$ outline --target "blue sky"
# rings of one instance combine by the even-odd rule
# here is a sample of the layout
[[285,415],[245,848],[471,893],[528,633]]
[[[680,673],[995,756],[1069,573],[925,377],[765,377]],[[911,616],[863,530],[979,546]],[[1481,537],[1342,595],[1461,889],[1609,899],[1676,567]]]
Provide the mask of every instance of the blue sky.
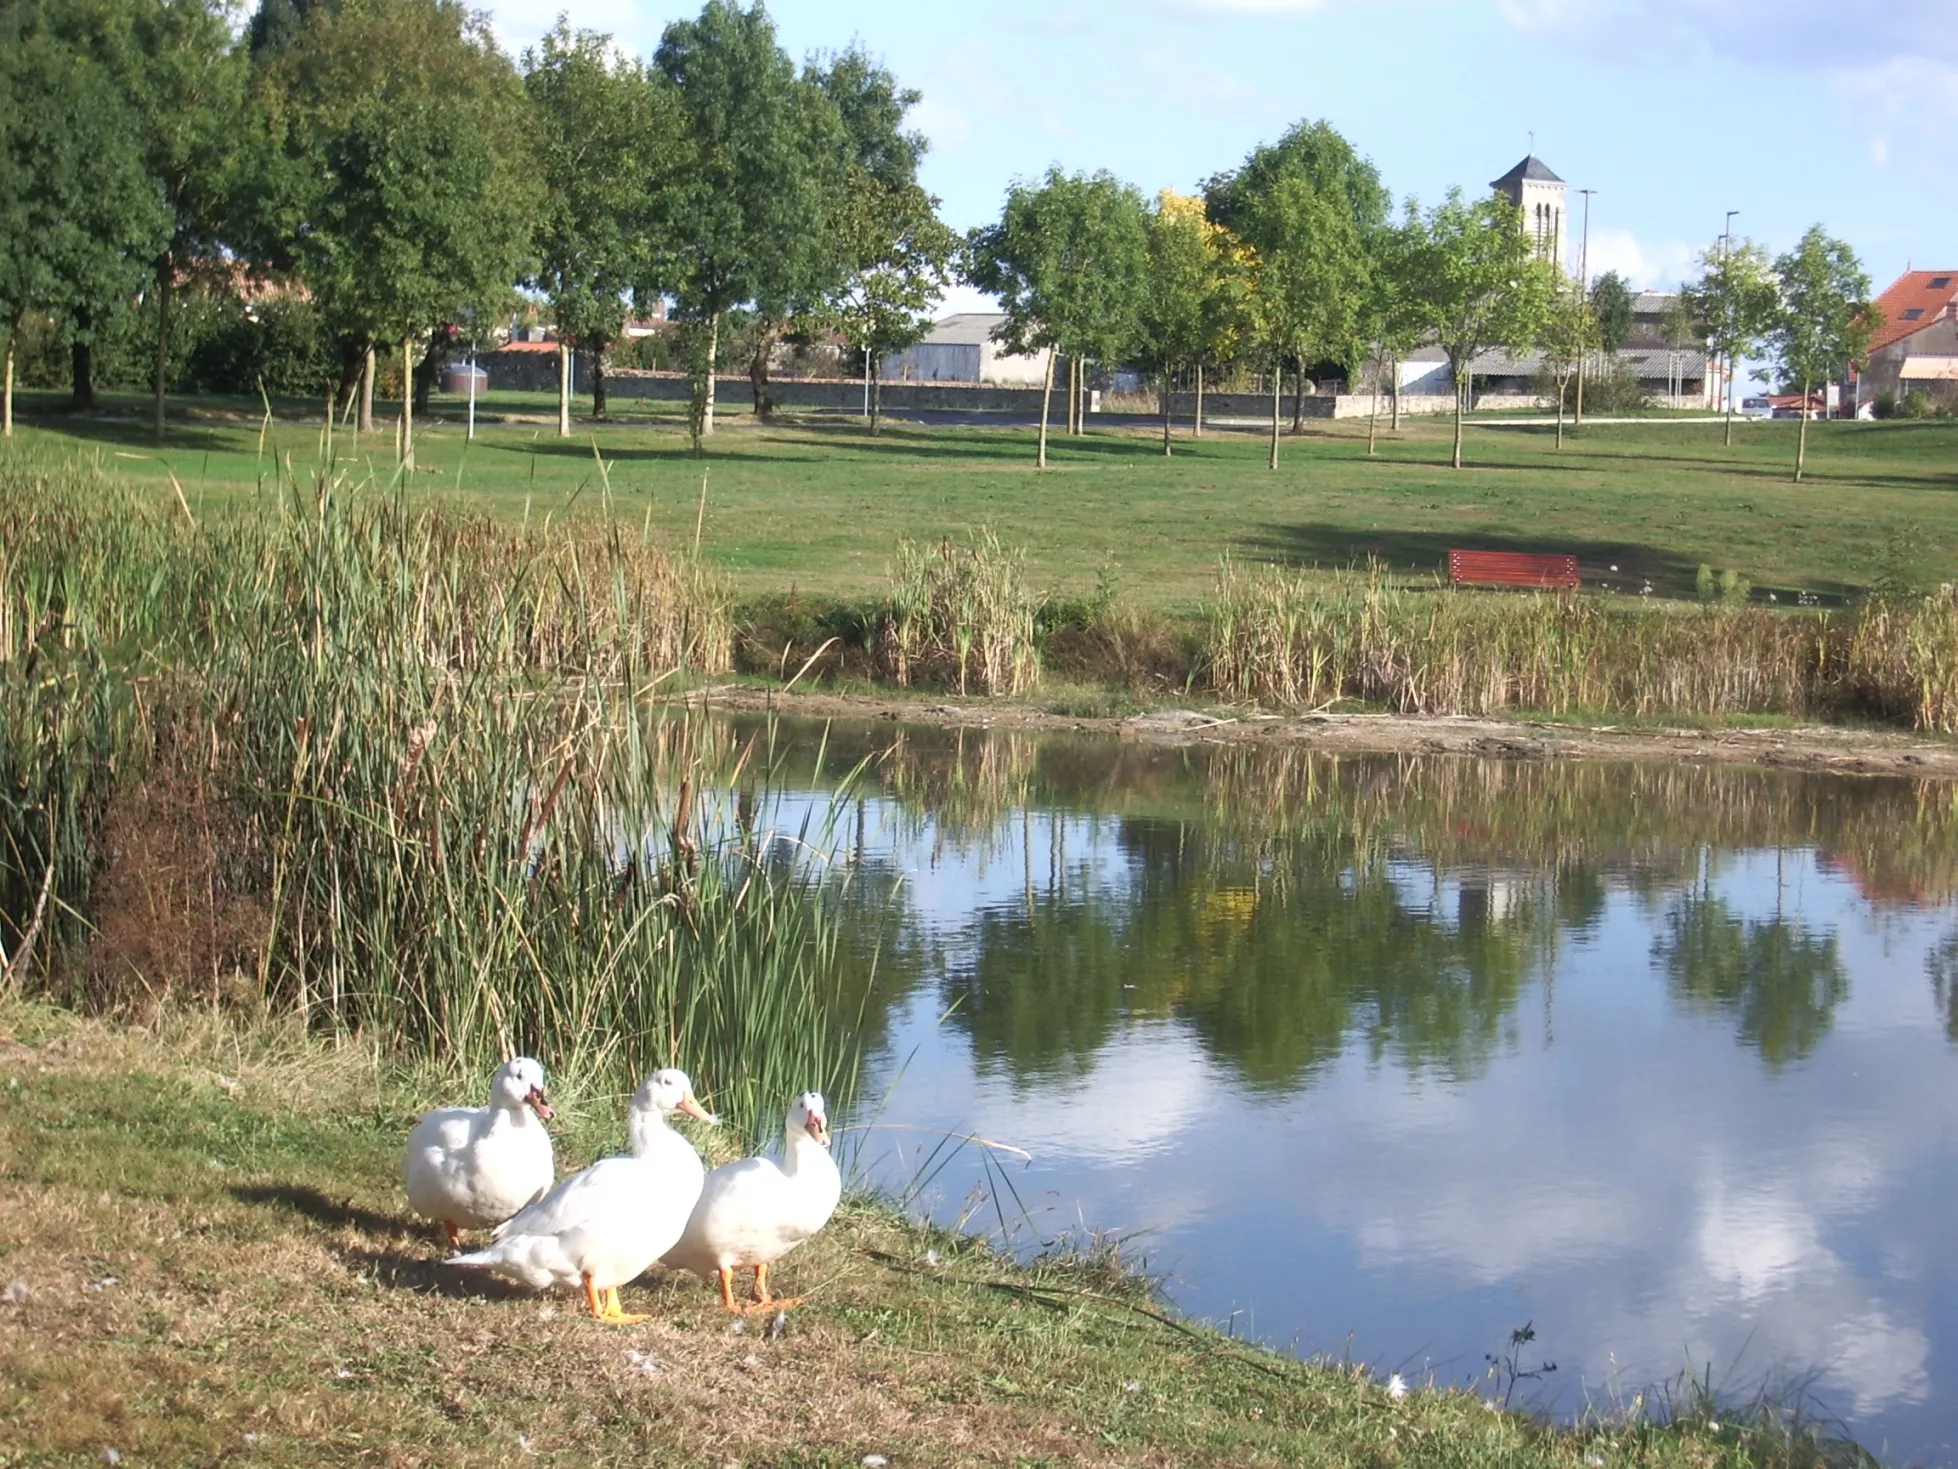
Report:
[[[1958,266],[1958,196],[1949,162],[1958,147],[1958,0],[1637,0],[1009,0],[971,4],[779,0],[770,6],[783,44],[795,57],[860,41],[925,98],[912,120],[932,141],[923,176],[959,229],[995,218],[1008,183],[1058,164],[1069,170],[1107,169],[1151,193],[1165,186],[1188,192],[1300,118],[1326,118],[1372,159],[1392,192],[1432,202],[1452,184],[1479,191],[1532,148],[1574,187],[1592,187],[1591,274],[1616,267],[1637,287],[1677,284],[1736,208],[1735,230],[1781,251],[1816,221],[1853,244],[1879,291],[1908,266]],[[648,55],[666,23],[699,7],[646,0],[494,0],[495,29],[514,51],[549,27],[558,13]]]

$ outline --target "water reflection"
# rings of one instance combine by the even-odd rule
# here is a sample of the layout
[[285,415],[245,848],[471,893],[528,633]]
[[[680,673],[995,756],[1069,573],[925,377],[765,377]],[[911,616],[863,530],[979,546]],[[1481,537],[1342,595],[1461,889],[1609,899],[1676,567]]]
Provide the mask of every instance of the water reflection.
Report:
[[[853,928],[882,942],[866,1015],[882,1047],[868,1074],[888,1120],[1004,1138],[1036,1154],[1016,1185],[1036,1235],[1084,1225],[1142,1230],[1182,1304],[1273,1340],[1465,1382],[1525,1319],[1563,1368],[1545,1401],[1570,1412],[1707,1364],[1730,1386],[1795,1377],[1897,1459],[1951,1462],[1951,1426],[1937,1405],[1958,1390],[1958,1269],[1946,1246],[1948,1201],[1958,1181],[1958,874],[1958,816],[1946,787],[1906,781],[1839,780],[1755,770],[1527,765],[1439,758],[1352,758],[1212,745],[1168,748],[1018,733],[829,729],[818,769],[812,737],[774,731],[778,800],[822,800],[840,770],[862,764],[845,837]],[[873,1132],[864,1165],[900,1183],[926,1144]],[[963,1213],[978,1166],[941,1186],[947,1216]]]

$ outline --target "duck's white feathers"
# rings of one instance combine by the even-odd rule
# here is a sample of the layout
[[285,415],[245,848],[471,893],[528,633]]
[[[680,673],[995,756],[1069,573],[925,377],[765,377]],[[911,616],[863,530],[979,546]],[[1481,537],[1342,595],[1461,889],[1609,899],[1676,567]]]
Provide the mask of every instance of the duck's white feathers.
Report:
[[709,1174],[679,1243],[663,1254],[664,1263],[707,1277],[725,1268],[772,1264],[825,1226],[840,1198],[842,1178],[827,1148],[805,1130],[806,1111],[800,1119],[793,1109],[786,1130],[786,1167],[764,1157],[750,1157],[718,1167]]
[[643,1149],[629,1156],[607,1158],[566,1179],[502,1225],[488,1248],[451,1258],[452,1265],[498,1270],[533,1288],[577,1285],[587,1276],[598,1290],[625,1284],[647,1270],[680,1236],[703,1185],[704,1167],[694,1147],[656,1112],[650,1120],[635,1114],[633,1136]]
[[404,1154],[404,1178],[410,1206],[423,1216],[467,1230],[496,1226],[548,1192],[556,1172],[552,1140],[541,1119],[521,1100],[512,1106],[499,1099],[487,1108],[439,1108],[423,1115],[411,1131]]

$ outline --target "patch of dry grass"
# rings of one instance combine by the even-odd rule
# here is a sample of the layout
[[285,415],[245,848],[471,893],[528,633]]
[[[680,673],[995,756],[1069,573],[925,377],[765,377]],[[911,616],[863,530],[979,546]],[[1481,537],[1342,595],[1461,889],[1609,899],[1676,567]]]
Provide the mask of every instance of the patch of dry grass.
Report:
[[[860,1199],[780,1272],[782,1287],[809,1295],[778,1338],[755,1319],[736,1331],[705,1284],[683,1276],[638,1283],[627,1294],[652,1320],[623,1330],[585,1320],[567,1299],[531,1297],[495,1281],[455,1279],[403,1207],[395,1174],[398,1142],[425,1089],[358,1046],[324,1047],[294,1030],[179,1016],[125,1029],[38,1006],[12,1006],[0,1024],[0,1465],[75,1463],[115,1450],[124,1464],[707,1464],[843,1466],[880,1453],[892,1464],[1375,1464],[1715,1466],[1814,1462],[1811,1451],[1746,1429],[1620,1423],[1564,1432],[1489,1410],[1474,1396],[1417,1390],[1398,1400],[1360,1372],[1295,1362],[1171,1319],[1134,1286],[1080,1260],[1015,1267],[974,1242],[932,1232]],[[617,1122],[593,1101],[559,1150],[567,1166],[608,1147]]]

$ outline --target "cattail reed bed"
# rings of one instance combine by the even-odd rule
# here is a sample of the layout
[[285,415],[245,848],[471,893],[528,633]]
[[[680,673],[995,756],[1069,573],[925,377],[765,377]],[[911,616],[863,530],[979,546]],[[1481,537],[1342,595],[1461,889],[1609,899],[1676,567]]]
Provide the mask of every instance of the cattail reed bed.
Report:
[[1947,733],[1958,731],[1958,599],[1949,587],[1926,597],[1874,601],[1847,613],[1718,606],[1692,608],[1619,605],[1572,594],[1488,595],[1396,584],[1376,566],[1324,578],[1277,570],[1250,573],[1226,563],[1209,613],[1204,677],[1218,695],[1280,707],[1320,707],[1351,698],[1413,715],[1496,715],[1512,712],[1622,716],[1711,716],[1772,714],[1814,719],[1876,718]]
[[300,1013],[320,1027],[362,1031],[473,1069],[516,1048],[625,1079],[655,1061],[688,1064],[735,1119],[766,1130],[783,1097],[813,1085],[848,1092],[856,1035],[832,924],[826,919],[823,815],[781,834],[766,825],[768,768],[698,723],[656,711],[642,693],[676,672],[719,673],[729,658],[727,602],[711,577],[631,533],[504,529],[335,482],[286,486],[276,513],[199,526],[181,505],[161,512],[93,476],[0,476],[0,791],[0,923],[14,984],[28,978],[71,1001],[126,1006],[178,991]]

